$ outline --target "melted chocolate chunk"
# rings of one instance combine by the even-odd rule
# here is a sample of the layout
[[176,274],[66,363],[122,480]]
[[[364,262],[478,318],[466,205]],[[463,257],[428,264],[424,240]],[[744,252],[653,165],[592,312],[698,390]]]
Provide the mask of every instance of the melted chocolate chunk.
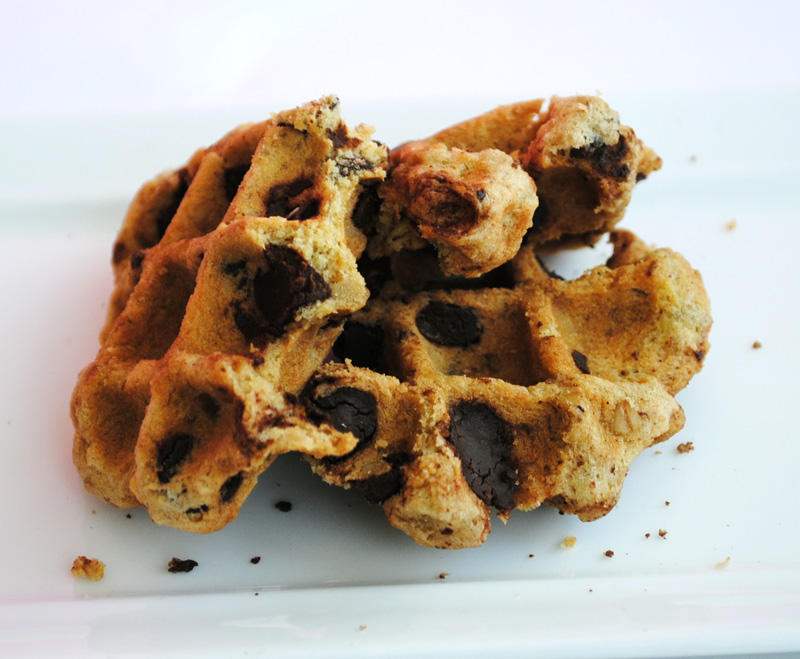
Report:
[[370,393],[351,387],[342,387],[325,396],[313,399],[313,403],[317,409],[324,413],[327,419],[337,430],[352,433],[358,441],[357,449],[363,444],[371,439],[377,428],[376,398]]
[[453,304],[438,302],[431,302],[418,312],[416,318],[416,325],[422,335],[431,342],[439,345],[455,347],[464,347],[476,343],[480,340],[483,329],[474,310],[468,307],[461,307]]
[[205,392],[203,392],[198,396],[198,401],[204,413],[211,419],[217,419],[221,411],[221,406],[217,399]]
[[588,364],[588,358],[583,354],[577,350],[573,350],[572,357],[578,369],[583,373],[589,375],[591,374]]
[[629,165],[620,162],[628,152],[627,140],[621,134],[616,144],[608,145],[599,138],[586,146],[570,149],[570,157],[580,160],[587,160],[596,171],[603,175],[620,179],[626,178],[630,172]]
[[352,215],[353,224],[366,235],[371,235],[374,231],[382,201],[378,194],[378,185],[365,185],[362,188],[354,208]]
[[348,147],[353,148],[357,146],[361,143],[361,140],[356,137],[350,137],[347,133],[347,128],[345,124],[341,123],[337,125],[335,130],[328,128],[326,133],[335,148],[339,148]]
[[393,469],[383,474],[351,483],[363,493],[369,503],[374,504],[381,504],[402,489],[403,481],[401,471]]
[[311,194],[313,183],[311,179],[301,178],[293,181],[276,185],[269,190],[264,201],[266,216],[279,216],[291,219],[304,221],[318,215],[320,203],[318,199]]
[[179,467],[185,460],[193,449],[197,442],[196,438],[186,433],[176,433],[162,442],[158,448],[156,457],[157,467],[157,477],[160,483],[165,484],[169,482],[177,472]]
[[470,487],[482,501],[501,510],[512,510],[515,505],[513,494],[516,488],[517,471],[513,465],[511,455],[512,439],[505,424],[489,406],[484,403],[461,401],[450,409],[450,424],[448,441],[454,446],[461,461],[463,473]]
[[244,473],[240,472],[228,478],[223,484],[220,489],[220,499],[222,503],[227,503],[235,496],[242,484],[244,479]]
[[333,354],[341,360],[350,359],[355,366],[386,374],[388,370],[384,356],[384,333],[382,327],[378,325],[369,325],[352,321],[346,324],[342,333],[336,341],[333,347]]
[[254,301],[257,312],[257,319],[240,309],[234,312],[235,322],[247,339],[252,340],[264,334],[279,336],[286,325],[292,321],[298,309],[331,297],[331,288],[321,275],[295,250],[289,247],[278,245],[270,245],[264,248],[265,269],[260,270],[253,282]]
[[233,200],[244,177],[249,168],[249,164],[242,164],[225,169],[223,182],[224,186],[224,193],[229,201]]

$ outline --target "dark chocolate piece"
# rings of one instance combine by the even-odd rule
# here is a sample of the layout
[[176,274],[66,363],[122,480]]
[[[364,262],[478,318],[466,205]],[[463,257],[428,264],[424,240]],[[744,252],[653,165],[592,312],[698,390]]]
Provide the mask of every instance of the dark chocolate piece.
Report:
[[162,442],[158,448],[156,459],[157,463],[157,476],[160,483],[164,484],[168,483],[177,472],[180,465],[188,456],[198,441],[194,437],[186,433],[176,433]]
[[478,402],[461,401],[450,409],[450,424],[448,441],[455,447],[462,464],[462,471],[469,486],[482,501],[501,510],[510,510],[514,508],[514,492],[516,488],[517,471],[513,465],[511,457],[512,438],[502,419],[486,403]]
[[418,312],[416,319],[416,325],[422,335],[431,342],[439,345],[456,347],[465,347],[478,342],[480,340],[483,329],[474,310],[468,307],[462,307],[452,304],[433,301]]

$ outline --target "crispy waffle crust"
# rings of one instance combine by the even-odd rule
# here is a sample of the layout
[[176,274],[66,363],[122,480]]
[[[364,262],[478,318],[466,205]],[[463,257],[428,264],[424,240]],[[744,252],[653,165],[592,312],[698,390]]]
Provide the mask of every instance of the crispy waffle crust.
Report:
[[210,148],[198,152],[185,167],[148,182],[135,198],[113,250],[115,287],[97,358],[80,374],[70,407],[75,428],[73,458],[88,490],[118,507],[145,504],[154,521],[197,532],[214,531],[233,519],[260,472],[280,453],[297,450],[321,457],[347,452],[356,443],[349,434],[321,432],[308,422],[295,396],[322,361],[341,330],[342,318],[363,306],[369,294],[355,263],[367,241],[356,225],[360,195],[385,176],[386,148],[370,139],[371,128],[349,129],[340,119],[337,98],[328,97],[260,123],[237,129]]
[[[506,522],[511,512],[547,504],[590,521],[605,515],[616,504],[630,464],[642,450],[675,434],[685,421],[675,396],[703,366],[712,320],[701,278],[678,252],[650,248],[629,232],[614,229],[626,211],[635,184],[660,167],[660,160],[600,98],[579,96],[506,105],[389,152],[366,127],[347,128],[333,96],[235,130],[185,163],[145,184],[132,202],[113,249],[114,288],[96,359],[80,373],[72,398],[75,464],[88,490],[117,507],[145,505],[154,522],[205,534],[233,520],[260,473],[284,452],[301,452],[327,483],[361,489],[370,501],[382,506],[390,523],[424,546],[447,548],[473,547],[485,542],[493,509]],[[608,232],[614,249],[608,262],[569,282],[543,267],[540,253],[568,246],[593,244]]]
[[615,234],[614,267],[600,266],[569,282],[549,276],[530,249],[524,249],[508,267],[506,287],[399,292],[391,288],[349,318],[333,352],[343,363],[328,363],[315,374],[304,393],[311,414],[332,428],[351,431],[359,444],[350,454],[311,460],[314,470],[331,484],[362,489],[370,500],[382,505],[390,522],[423,545],[448,549],[481,545],[489,531],[492,507],[506,520],[513,509],[529,510],[545,503],[589,521],[605,515],[616,504],[630,463],[642,450],[673,435],[684,425],[683,413],[674,396],[700,368],[708,348],[709,304],[700,277],[679,254],[667,249],[650,251],[630,234]]

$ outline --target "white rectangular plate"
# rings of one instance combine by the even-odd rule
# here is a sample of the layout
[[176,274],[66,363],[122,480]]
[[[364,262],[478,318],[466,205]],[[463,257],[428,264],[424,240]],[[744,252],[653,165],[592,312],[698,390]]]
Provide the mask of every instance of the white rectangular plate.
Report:
[[[3,121],[4,148],[0,161],[0,281],[3,315],[0,408],[0,655],[248,655],[303,656],[521,655],[604,657],[726,654],[800,650],[800,534],[796,512],[800,442],[794,416],[800,360],[797,348],[800,220],[799,90],[607,97],[609,102],[664,159],[664,168],[638,186],[623,225],[655,245],[681,251],[704,276],[715,321],[705,368],[678,397],[688,418],[683,432],[635,460],[618,507],[602,520],[586,524],[548,509],[512,514],[507,526],[496,520],[486,545],[465,551],[423,549],[386,523],[380,510],[356,494],[323,485],[299,457],[285,456],[266,472],[235,522],[216,534],[199,536],[157,527],[142,510],[114,510],[85,493],[71,463],[69,399],[78,371],[93,359],[111,285],[110,250],[126,206],[139,184],[163,169],[181,165],[198,146],[211,143],[235,124],[264,117],[224,115],[46,118]],[[523,99],[470,99],[432,104],[350,107],[342,98],[345,120],[377,125],[376,137],[390,145],[416,138],[504,102]],[[106,577],[98,583],[75,581],[69,571],[77,555],[96,557],[107,563]],[[166,567],[172,557],[195,559],[199,565],[189,574],[169,574]],[[609,254],[603,244],[586,257],[595,265]],[[557,263],[566,277],[578,274],[574,260]],[[678,453],[681,442],[693,442],[694,451]],[[274,507],[281,500],[293,504],[288,513]],[[577,538],[574,548],[561,547],[566,536]]]

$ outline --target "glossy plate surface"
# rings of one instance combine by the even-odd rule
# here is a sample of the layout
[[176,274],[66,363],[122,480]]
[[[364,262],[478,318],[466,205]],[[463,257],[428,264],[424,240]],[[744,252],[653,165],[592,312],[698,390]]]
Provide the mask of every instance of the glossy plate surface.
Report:
[[[704,276],[715,321],[705,368],[678,397],[688,416],[683,432],[635,460],[617,508],[601,521],[585,524],[549,509],[513,514],[507,526],[497,521],[482,548],[449,552],[421,548],[386,523],[380,510],[365,503],[359,495],[326,486],[295,455],[282,457],[266,472],[236,521],[219,533],[198,537],[153,525],[143,510],[114,510],[85,493],[72,465],[68,402],[78,371],[93,358],[111,284],[110,248],[128,202],[140,184],[162,169],[182,164],[198,146],[210,143],[239,122],[263,118],[237,115],[131,116],[5,120],[0,172],[0,284],[3,309],[0,409],[0,655],[254,655],[297,656],[520,655],[606,657],[726,654],[800,650],[800,529],[796,514],[800,452],[796,419],[797,397],[800,262],[796,257],[800,233],[798,90],[759,91],[758,102],[771,113],[754,123],[749,93],[615,96],[606,99],[664,159],[664,168],[638,187],[623,224],[649,242],[681,251]],[[475,99],[430,105],[351,106],[342,98],[344,119],[378,126],[376,137],[390,145],[418,137],[511,99]],[[107,563],[106,578],[97,583],[75,581],[68,570],[77,555],[95,556]],[[609,248],[605,245],[552,263],[567,278],[605,259]],[[199,565],[189,574],[167,573],[171,557],[195,559]],[[681,442],[692,442],[694,451],[678,453]],[[574,548],[561,547],[566,536],[577,538]],[[276,509],[277,502],[291,502],[290,512]]]

